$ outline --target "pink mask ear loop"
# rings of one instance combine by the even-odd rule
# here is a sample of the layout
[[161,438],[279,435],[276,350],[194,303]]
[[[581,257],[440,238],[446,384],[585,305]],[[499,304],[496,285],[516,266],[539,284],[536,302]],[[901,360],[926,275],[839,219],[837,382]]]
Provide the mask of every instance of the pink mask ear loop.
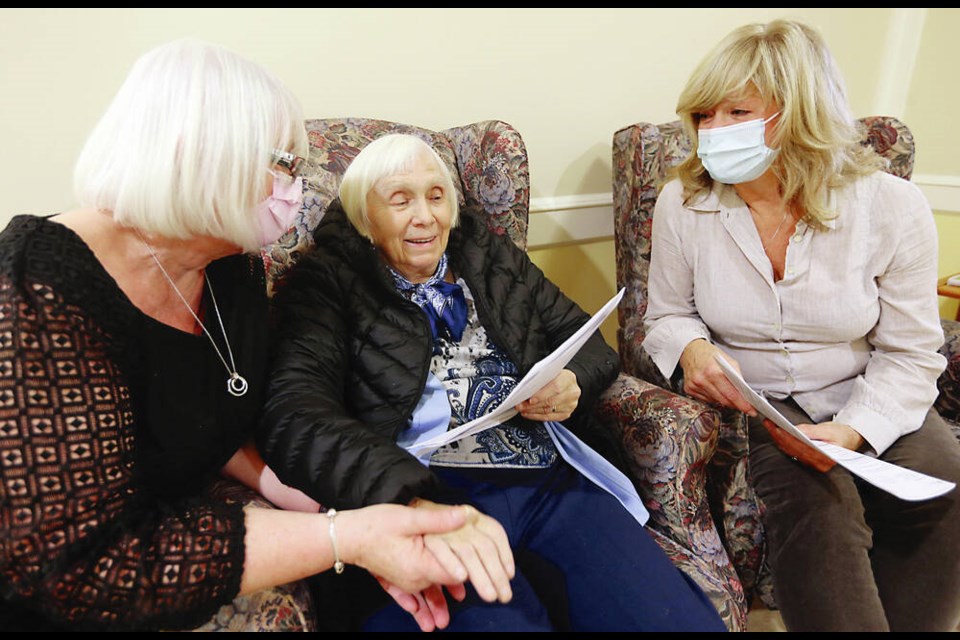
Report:
[[293,199],[298,199],[302,197],[303,187],[303,179],[299,177],[294,177],[292,181],[288,182],[279,176],[275,176],[272,192],[273,197],[289,201]]

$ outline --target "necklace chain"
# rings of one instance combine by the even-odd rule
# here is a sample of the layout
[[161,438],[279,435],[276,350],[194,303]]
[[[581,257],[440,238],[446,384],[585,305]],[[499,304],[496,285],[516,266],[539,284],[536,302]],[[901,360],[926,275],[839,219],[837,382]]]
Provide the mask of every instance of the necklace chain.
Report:
[[171,277],[163,266],[154,250],[138,231],[138,235],[163,275],[207,337],[212,345],[228,373],[227,388],[230,394],[238,397],[244,395],[248,389],[248,384],[244,377],[238,373],[232,351],[219,310],[212,285],[205,271],[204,278],[206,285],[209,290],[214,309],[224,340],[230,360],[230,366],[227,362],[211,334],[195,312],[192,307],[180,291]]
[[[772,235],[765,241],[761,240],[762,249],[765,251],[770,242],[772,242],[777,236],[781,230],[789,214],[789,209],[785,208],[783,216],[778,226]],[[754,207],[748,205],[748,209],[756,215],[756,211],[752,208]]]

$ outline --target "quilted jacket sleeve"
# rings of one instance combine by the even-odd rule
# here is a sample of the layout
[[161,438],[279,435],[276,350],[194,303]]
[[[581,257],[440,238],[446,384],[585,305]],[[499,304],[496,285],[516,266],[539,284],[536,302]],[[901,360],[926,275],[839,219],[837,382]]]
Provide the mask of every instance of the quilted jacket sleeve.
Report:
[[[590,315],[569,298],[520,250],[516,248],[516,258],[525,272],[525,279],[531,289],[535,307],[542,321],[550,350],[554,350],[578,330],[590,319]],[[590,415],[604,390],[614,381],[619,372],[619,361],[616,353],[606,342],[599,330],[593,333],[566,367],[575,374],[582,393],[577,409],[574,413],[575,417]]]
[[[493,340],[508,352],[524,375],[538,362],[551,353],[586,323],[591,317],[559,289],[523,251],[507,237],[491,232],[484,221],[485,214],[472,206],[461,210],[460,230],[450,238],[456,268],[468,275],[467,280],[475,298],[480,319]],[[575,431],[587,420],[601,394],[615,379],[619,371],[617,354],[596,330],[566,367],[576,375],[582,394],[573,418],[564,423]]]
[[361,286],[344,274],[349,273],[336,261],[310,253],[292,269],[274,295],[275,337],[267,400],[258,432],[258,444],[266,460],[282,481],[299,489],[322,504],[346,509],[387,502],[406,504],[416,496],[429,497],[436,484],[436,478],[428,469],[396,444],[391,436],[377,431],[356,417],[347,404],[345,387],[351,355],[349,337],[353,327],[349,318],[347,300],[350,287]]

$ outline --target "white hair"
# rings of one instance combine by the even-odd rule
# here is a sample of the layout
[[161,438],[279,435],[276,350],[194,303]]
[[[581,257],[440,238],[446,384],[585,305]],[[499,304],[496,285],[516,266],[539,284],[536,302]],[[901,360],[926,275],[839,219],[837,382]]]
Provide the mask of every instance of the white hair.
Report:
[[445,191],[451,204],[451,226],[456,227],[459,220],[459,212],[457,194],[451,173],[447,165],[433,147],[417,136],[409,134],[389,134],[376,139],[363,148],[346,169],[339,188],[339,198],[349,220],[361,235],[370,238],[366,197],[378,181],[386,177],[407,172],[415,159],[424,152],[431,157],[441,172]]
[[306,156],[308,145],[301,107],[289,89],[269,70],[221,46],[187,39],[166,43],[146,53],[136,62],[119,91],[88,138],[74,169],[74,186],[80,205],[110,211],[118,223],[175,239],[203,235],[229,240],[249,252],[260,248],[254,208],[262,198],[274,148]]

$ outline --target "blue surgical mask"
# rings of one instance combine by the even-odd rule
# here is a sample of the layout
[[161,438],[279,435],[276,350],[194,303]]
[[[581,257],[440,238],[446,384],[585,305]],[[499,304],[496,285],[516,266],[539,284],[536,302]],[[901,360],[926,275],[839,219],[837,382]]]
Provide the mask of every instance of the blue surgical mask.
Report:
[[758,119],[727,126],[700,130],[697,154],[706,170],[715,181],[727,184],[737,184],[752,181],[759,177],[769,168],[780,150],[768,148],[765,142],[765,125],[779,115],[779,112],[766,119]]

